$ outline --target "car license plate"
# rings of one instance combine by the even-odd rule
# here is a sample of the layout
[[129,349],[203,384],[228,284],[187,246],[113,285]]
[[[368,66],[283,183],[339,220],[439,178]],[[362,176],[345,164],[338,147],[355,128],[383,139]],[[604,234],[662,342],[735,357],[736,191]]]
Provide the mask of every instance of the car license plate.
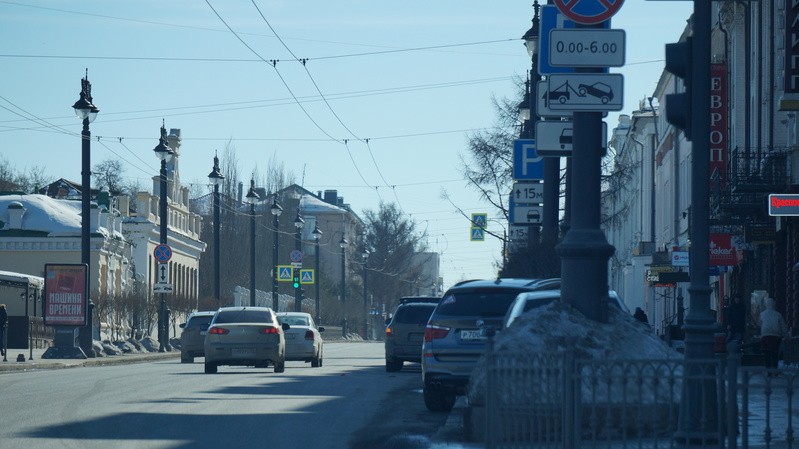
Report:
[[254,356],[255,354],[255,349],[253,348],[232,348],[231,351],[231,355],[234,356]]
[[485,336],[482,334],[481,330],[461,330],[461,340],[485,340]]

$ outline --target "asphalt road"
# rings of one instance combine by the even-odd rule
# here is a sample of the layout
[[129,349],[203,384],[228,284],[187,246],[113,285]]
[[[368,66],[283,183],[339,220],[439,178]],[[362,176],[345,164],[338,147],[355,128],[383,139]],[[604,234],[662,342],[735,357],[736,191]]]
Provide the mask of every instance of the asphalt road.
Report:
[[270,369],[221,366],[217,375],[203,375],[202,358],[193,364],[181,364],[178,359],[164,359],[142,363],[5,373],[0,376],[0,447],[5,449],[66,448],[166,448],[239,447],[361,449],[421,447],[413,442],[433,437],[447,419],[447,415],[427,412],[422,401],[418,366],[408,365],[399,373],[385,373],[382,343],[342,343],[327,343],[323,368],[313,368],[303,362],[287,362],[286,373],[276,374]]

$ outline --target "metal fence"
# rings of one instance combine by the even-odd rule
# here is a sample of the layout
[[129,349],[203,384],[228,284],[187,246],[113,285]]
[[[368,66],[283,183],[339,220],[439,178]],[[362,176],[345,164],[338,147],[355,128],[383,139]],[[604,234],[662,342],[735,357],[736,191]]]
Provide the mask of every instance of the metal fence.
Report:
[[[666,359],[662,360],[595,360],[576,357],[574,352],[543,354],[525,354],[494,352],[492,343],[487,348],[485,436],[488,449],[542,448],[658,448],[689,447],[738,448],[794,448],[794,419],[799,418],[799,409],[793,400],[793,393],[799,381],[799,370],[791,368],[770,371],[760,367],[741,367],[738,355],[709,360]],[[686,404],[681,413],[680,404],[683,400]]]

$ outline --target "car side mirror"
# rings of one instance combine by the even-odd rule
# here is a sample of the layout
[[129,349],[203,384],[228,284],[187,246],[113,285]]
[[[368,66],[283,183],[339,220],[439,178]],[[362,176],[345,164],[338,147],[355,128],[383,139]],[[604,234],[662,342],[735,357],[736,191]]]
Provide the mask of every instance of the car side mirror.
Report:
[[187,323],[182,323],[180,324],[179,325],[180,328],[185,328],[185,327]]
[[290,325],[287,323],[281,323],[281,326],[284,331],[285,331],[290,329]]
[[318,333],[319,332],[321,333],[325,331],[325,328],[323,327],[318,327],[317,331],[318,329]]

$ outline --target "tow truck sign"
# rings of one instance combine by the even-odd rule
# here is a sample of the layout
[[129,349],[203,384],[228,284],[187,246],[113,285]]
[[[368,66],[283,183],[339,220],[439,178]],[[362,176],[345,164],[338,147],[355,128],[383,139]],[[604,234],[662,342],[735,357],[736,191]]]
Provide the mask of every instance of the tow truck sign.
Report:
[[555,111],[563,110],[572,111],[619,111],[623,109],[623,74],[611,74],[593,73],[591,74],[554,74],[549,76],[548,83],[548,89],[544,94],[547,107]]

